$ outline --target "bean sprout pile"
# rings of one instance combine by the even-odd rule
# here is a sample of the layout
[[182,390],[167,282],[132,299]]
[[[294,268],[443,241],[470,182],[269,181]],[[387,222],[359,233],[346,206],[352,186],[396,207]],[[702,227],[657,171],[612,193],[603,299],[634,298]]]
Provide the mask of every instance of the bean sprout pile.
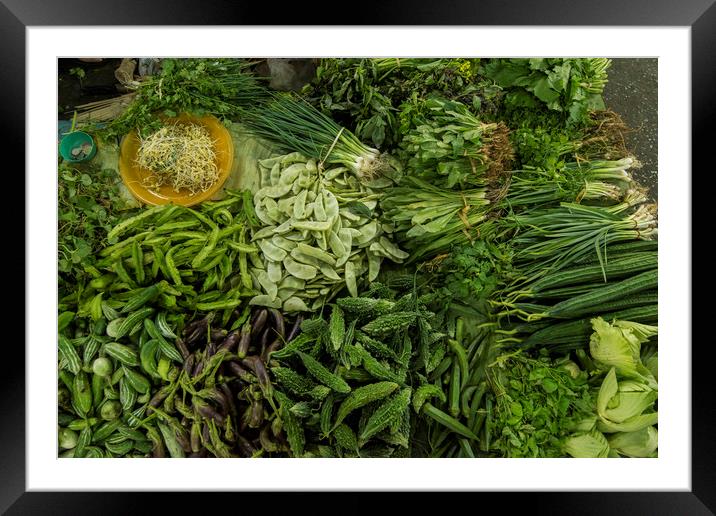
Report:
[[138,165],[153,172],[143,180],[143,185],[148,188],[156,188],[170,184],[176,193],[186,188],[193,195],[207,190],[218,181],[219,175],[213,141],[207,129],[200,125],[175,123],[175,124],[163,127],[146,138],[141,139],[136,161]]

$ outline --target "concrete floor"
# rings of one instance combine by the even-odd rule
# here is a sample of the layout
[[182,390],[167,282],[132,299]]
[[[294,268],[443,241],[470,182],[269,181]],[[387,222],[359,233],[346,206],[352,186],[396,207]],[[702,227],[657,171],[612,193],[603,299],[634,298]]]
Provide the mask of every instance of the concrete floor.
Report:
[[657,93],[658,67],[658,59],[626,58],[614,58],[608,73],[608,82],[603,94],[606,106],[621,115],[625,122],[634,131],[627,135],[627,146],[643,166],[633,174],[638,181],[649,189],[650,196],[655,202],[658,197],[658,183],[657,179],[658,163],[658,97]]

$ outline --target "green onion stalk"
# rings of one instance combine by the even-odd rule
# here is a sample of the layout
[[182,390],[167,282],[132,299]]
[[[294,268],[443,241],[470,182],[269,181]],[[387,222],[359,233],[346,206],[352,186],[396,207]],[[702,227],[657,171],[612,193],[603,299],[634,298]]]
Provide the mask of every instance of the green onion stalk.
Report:
[[565,202],[574,202],[591,201],[606,204],[614,204],[622,201],[634,182],[628,170],[640,166],[632,156],[614,161],[590,161],[570,162],[554,169],[530,168],[512,172],[509,192],[502,204],[515,211],[532,207]]
[[634,240],[645,240],[656,239],[657,233],[656,204],[643,204],[630,214],[625,214],[638,201],[643,202],[644,198],[637,192],[632,199],[613,207],[588,206],[572,203],[563,203],[558,207],[531,211],[506,217],[502,222],[514,232],[512,242],[515,248],[515,259],[514,264],[522,270],[523,276],[522,280],[528,282],[560,269],[595,251],[602,268],[606,259],[603,250],[610,243]]
[[466,66],[470,67],[470,62],[465,59],[440,59],[418,58],[374,58],[370,60],[374,67],[377,73],[382,74],[379,78],[380,81],[397,70],[405,69],[410,70],[416,69],[420,71],[429,71],[440,68],[452,67],[459,70]]
[[584,77],[589,78],[588,82],[579,83],[588,93],[595,94],[602,94],[605,87],[608,81],[607,69],[611,66],[611,60],[606,58],[588,58],[578,60],[582,63],[584,70]]
[[294,94],[274,93],[270,101],[264,105],[242,110],[242,121],[250,132],[275,144],[287,152],[297,151],[308,157],[318,160],[320,164],[326,163],[347,166],[358,178],[373,178],[382,173],[390,174],[390,158],[381,154],[379,150],[365,145],[349,130],[341,126],[307,102]]
[[408,263],[429,258],[447,250],[454,246],[483,236],[488,228],[487,217],[491,203],[484,188],[459,191],[446,190],[414,177],[406,176],[398,186],[385,190],[381,205],[386,221],[391,221],[396,227],[398,238],[402,245],[411,251]]

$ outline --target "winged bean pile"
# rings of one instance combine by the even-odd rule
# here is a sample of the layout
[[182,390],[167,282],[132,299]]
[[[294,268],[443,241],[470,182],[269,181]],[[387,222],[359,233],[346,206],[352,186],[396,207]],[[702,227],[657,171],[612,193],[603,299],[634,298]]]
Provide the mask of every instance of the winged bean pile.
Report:
[[378,209],[379,193],[366,186],[346,167],[334,166],[325,170],[315,160],[306,158],[298,152],[260,161],[260,187],[254,195],[255,214],[264,226],[253,230],[251,241],[260,247],[262,262],[250,270],[255,285],[262,293],[252,298],[251,304],[279,308],[286,312],[309,311],[318,309],[345,287],[352,296],[357,296],[360,278],[364,277],[370,282],[377,278],[384,258],[399,264],[409,256],[392,242],[392,225],[381,222]]

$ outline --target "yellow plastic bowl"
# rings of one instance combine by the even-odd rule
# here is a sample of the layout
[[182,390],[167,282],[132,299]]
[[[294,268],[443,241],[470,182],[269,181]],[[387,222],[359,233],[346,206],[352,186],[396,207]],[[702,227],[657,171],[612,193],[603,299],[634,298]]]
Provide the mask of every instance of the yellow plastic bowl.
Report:
[[212,116],[198,117],[180,113],[178,117],[164,119],[167,124],[176,122],[200,124],[206,128],[215,143],[214,149],[219,176],[217,181],[208,190],[191,195],[189,189],[181,189],[177,193],[169,184],[158,188],[148,188],[143,185],[144,180],[153,174],[152,171],[138,166],[136,162],[140,141],[135,130],[124,137],[121,144],[119,162],[119,170],[124,183],[133,195],[140,201],[146,204],[153,205],[174,204],[186,206],[194,205],[207,200],[214,196],[221,188],[230,174],[232,167],[234,151],[231,135],[227,129],[219,120]]

